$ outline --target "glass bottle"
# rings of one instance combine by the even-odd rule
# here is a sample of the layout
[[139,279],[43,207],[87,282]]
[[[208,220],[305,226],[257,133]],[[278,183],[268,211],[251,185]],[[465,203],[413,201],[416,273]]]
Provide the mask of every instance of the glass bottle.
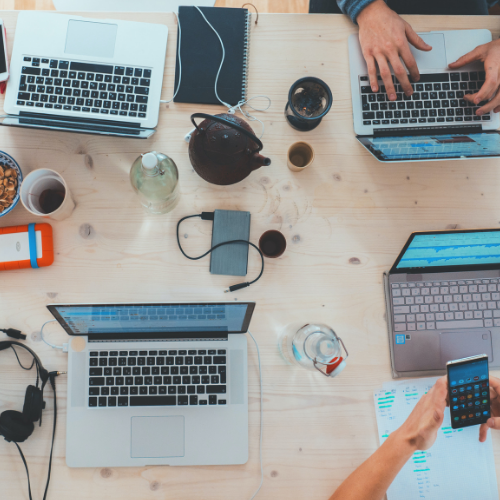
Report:
[[164,154],[153,151],[138,157],[133,164],[130,173],[130,178],[131,184],[138,195],[141,203],[148,212],[155,214],[164,214],[172,210],[176,205],[179,199],[179,191],[178,184],[179,176],[177,167],[173,160]]

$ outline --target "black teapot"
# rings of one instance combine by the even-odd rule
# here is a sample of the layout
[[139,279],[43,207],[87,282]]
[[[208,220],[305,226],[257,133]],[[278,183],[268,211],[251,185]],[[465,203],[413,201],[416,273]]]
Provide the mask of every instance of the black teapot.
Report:
[[[206,181],[218,185],[228,185],[236,183],[244,179],[253,171],[263,166],[271,165],[271,160],[259,154],[263,147],[262,142],[255,136],[253,131],[246,121],[232,114],[219,114],[215,116],[203,113],[196,113],[191,116],[191,120],[196,129],[191,136],[189,144],[189,157],[195,171]],[[200,125],[196,124],[195,118],[204,118]]]

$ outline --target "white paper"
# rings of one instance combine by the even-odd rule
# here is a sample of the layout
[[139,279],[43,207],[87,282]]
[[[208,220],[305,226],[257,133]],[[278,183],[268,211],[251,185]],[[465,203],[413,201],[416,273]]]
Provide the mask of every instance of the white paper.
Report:
[[[461,500],[499,500],[492,442],[490,432],[485,443],[479,443],[479,425],[455,430],[451,428],[449,408],[446,408],[443,422],[434,445],[428,450],[415,452],[397,476],[387,492],[387,500],[442,500],[446,499]],[[397,381],[392,381],[384,384],[382,389],[375,391],[374,398],[380,445],[384,442],[391,433],[403,424],[419,400],[434,384],[438,377]]]

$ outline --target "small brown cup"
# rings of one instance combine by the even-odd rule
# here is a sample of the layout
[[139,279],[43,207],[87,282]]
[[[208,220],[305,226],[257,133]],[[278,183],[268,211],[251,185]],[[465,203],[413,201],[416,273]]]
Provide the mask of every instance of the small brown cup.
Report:
[[264,256],[270,258],[276,258],[281,256],[284,252],[286,248],[286,240],[283,234],[276,230],[269,230],[262,234],[259,240],[259,247]]
[[314,151],[310,144],[303,142],[296,142],[289,147],[287,155],[287,165],[289,169],[296,172],[300,172],[312,164],[314,160]]

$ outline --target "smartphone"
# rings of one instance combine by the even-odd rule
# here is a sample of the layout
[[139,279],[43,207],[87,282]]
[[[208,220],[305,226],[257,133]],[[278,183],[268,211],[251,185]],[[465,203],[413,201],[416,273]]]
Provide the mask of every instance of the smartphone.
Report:
[[482,354],[447,362],[448,385],[449,401],[452,428],[456,429],[484,423],[490,418],[489,374],[488,363],[488,355]]

